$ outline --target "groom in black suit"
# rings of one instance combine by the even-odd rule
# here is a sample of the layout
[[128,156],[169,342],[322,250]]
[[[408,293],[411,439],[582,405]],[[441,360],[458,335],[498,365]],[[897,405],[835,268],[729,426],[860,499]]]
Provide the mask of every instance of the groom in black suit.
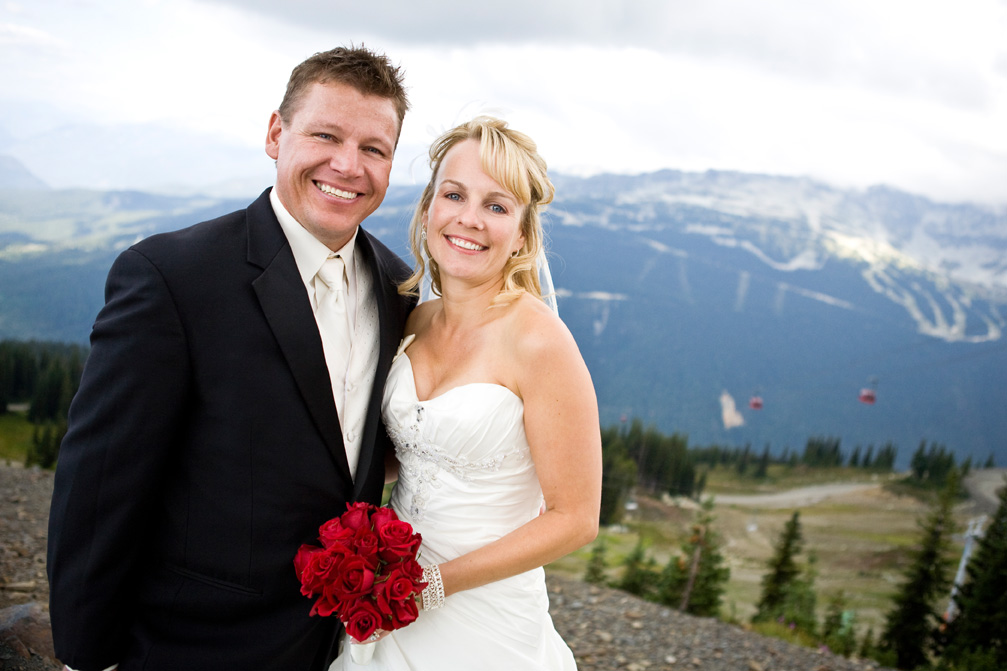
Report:
[[[379,415],[385,378],[413,301],[397,294],[397,285],[410,271],[397,256],[358,226],[383,200],[407,102],[400,71],[384,57],[362,48],[338,49],[313,56],[293,70],[282,105],[270,118],[265,150],[277,165],[276,183],[246,209],[177,232],[150,237],[122,253],[109,272],[105,305],[94,324],[90,354],[59,457],[49,530],[51,616],[57,656],[75,670],[163,670],[322,671],[334,655],[338,621],[308,616],[312,602],[300,594],[292,562],[299,544],[316,541],[319,524],[343,512],[348,501],[380,502],[388,440]],[[326,292],[315,273],[338,252],[344,273],[341,294],[346,317],[345,333],[330,334],[315,313]]]

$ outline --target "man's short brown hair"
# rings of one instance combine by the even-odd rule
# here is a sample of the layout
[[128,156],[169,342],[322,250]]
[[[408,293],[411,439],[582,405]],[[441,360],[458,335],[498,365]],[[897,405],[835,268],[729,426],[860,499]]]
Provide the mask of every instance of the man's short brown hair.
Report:
[[393,65],[385,55],[374,52],[362,46],[338,47],[328,51],[316,53],[294,68],[289,79],[284,97],[278,110],[284,123],[289,122],[307,91],[315,83],[341,83],[351,86],[364,95],[371,95],[392,100],[395,105],[398,118],[398,130],[400,134],[404,117],[409,105],[403,82],[403,74],[401,68]]

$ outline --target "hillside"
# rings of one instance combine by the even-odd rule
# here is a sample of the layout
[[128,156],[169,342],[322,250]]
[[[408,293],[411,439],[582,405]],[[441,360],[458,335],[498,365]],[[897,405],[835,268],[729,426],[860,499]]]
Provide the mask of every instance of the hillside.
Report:
[[[707,671],[858,671],[879,668],[871,662],[858,662],[754,634],[736,626],[705,618],[695,618],[608,588],[596,588],[562,575],[549,575],[551,609],[557,628],[572,648],[582,671],[603,671],[623,669],[634,671],[677,671],[686,667]],[[0,609],[30,601],[47,603],[48,589],[44,571],[46,524],[52,488],[52,473],[0,464],[0,488],[5,494],[0,499]]]
[[[892,441],[899,447],[898,466],[903,467],[921,440],[940,442],[962,457],[1007,463],[1007,413],[1001,412],[1002,371],[1007,369],[1007,214],[966,204],[943,204],[884,188],[847,192],[807,180],[722,172],[690,173],[666,171],[635,176],[555,177],[559,195],[545,218],[561,313],[581,347],[597,388],[603,424],[634,416],[665,431],[687,434],[692,445],[718,444],[800,449],[810,436],[839,436],[845,450]],[[0,337],[84,341],[101,302],[104,276],[115,255],[133,241],[156,232],[175,229],[243,206],[248,200],[119,192],[0,190]],[[366,226],[406,257],[405,232],[419,189],[395,186]],[[863,387],[875,387],[878,402],[870,407],[856,401]],[[756,393],[764,399],[763,410],[749,410],[747,400]]]

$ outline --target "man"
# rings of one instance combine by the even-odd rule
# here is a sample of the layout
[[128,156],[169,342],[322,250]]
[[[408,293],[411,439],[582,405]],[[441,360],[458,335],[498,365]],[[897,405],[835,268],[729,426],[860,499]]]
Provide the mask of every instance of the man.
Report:
[[[396,286],[410,271],[399,258],[358,226],[383,200],[407,102],[399,71],[386,58],[361,48],[340,48],[311,57],[293,70],[282,105],[270,118],[265,151],[277,163],[276,183],[245,210],[138,243],[118,257],[107,278],[106,303],[93,326],[91,350],[59,459],[49,530],[51,614],[57,656],[73,669],[258,670],[323,669],[334,655],[338,620],[308,616],[312,602],[300,594],[292,562],[299,545],[316,541],[318,526],[356,500],[378,502],[383,488],[385,451],[391,449],[379,416],[384,381],[413,301],[398,295]],[[322,277],[334,263],[339,271]]]

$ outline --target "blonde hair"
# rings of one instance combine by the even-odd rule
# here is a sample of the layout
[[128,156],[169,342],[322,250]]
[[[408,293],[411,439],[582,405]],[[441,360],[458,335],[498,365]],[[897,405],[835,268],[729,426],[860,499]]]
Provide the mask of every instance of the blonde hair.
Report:
[[440,273],[437,263],[431,257],[422,236],[423,217],[432,203],[438,171],[448,151],[460,142],[471,139],[480,140],[480,156],[483,169],[517,199],[524,209],[520,224],[524,240],[522,248],[505,262],[503,287],[493,301],[493,305],[506,305],[526,292],[541,299],[542,293],[538,277],[537,259],[544,246],[540,215],[546,205],[552,201],[556,189],[548,178],[546,163],[538,153],[536,143],[526,134],[509,128],[505,121],[487,116],[479,116],[446,132],[434,142],[429,150],[431,177],[422,194],[411,222],[409,234],[411,250],[416,261],[416,270],[398,287],[401,294],[416,295],[425,274],[429,272],[433,293],[441,295]]

